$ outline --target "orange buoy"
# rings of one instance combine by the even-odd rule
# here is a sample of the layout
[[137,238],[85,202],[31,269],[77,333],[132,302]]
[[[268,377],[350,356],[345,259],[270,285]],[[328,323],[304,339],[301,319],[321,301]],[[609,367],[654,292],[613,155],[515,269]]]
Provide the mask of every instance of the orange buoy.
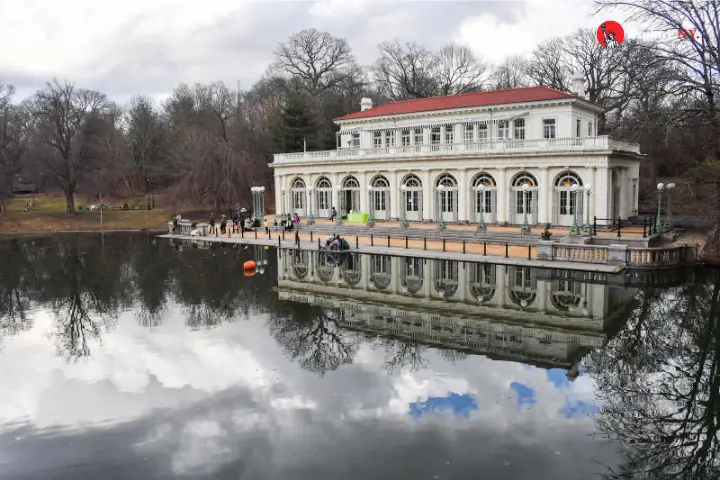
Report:
[[253,270],[255,269],[257,265],[255,261],[251,260],[249,260],[244,263],[244,269],[247,270]]
[[246,269],[244,270],[244,274],[246,277],[250,277],[255,275],[256,274],[256,270],[254,269]]

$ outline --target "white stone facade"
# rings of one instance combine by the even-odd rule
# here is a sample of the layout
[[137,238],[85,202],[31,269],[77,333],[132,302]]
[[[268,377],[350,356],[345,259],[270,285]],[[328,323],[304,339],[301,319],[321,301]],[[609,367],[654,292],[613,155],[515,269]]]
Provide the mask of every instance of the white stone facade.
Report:
[[333,206],[343,215],[350,210],[367,213],[372,205],[374,220],[438,221],[440,214],[445,222],[478,223],[482,219],[486,224],[521,225],[526,217],[530,225],[572,225],[574,215],[580,227],[589,219],[603,225],[612,223],[612,219],[627,218],[637,213],[639,168],[642,157],[639,146],[596,135],[597,116],[601,109],[581,99],[571,98],[448,110],[438,110],[379,117],[339,120],[338,150],[276,154],[273,163],[277,214],[297,213],[302,217],[329,217]]

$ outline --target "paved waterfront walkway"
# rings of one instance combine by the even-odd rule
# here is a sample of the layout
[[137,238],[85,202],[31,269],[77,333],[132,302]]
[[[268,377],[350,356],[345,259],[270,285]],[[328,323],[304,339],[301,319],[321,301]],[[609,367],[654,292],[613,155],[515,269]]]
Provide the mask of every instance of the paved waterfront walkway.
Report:
[[[621,228],[621,233],[622,237],[627,237],[642,238],[643,230],[642,226],[633,225]],[[515,233],[520,235],[520,226],[505,226],[487,225],[486,232],[509,233]],[[408,228],[415,230],[427,230],[432,231],[437,229],[437,223],[409,222]],[[473,232],[477,230],[477,224],[460,225],[456,224],[446,224],[446,230],[471,231]],[[397,228],[400,235],[402,231],[401,222],[385,221],[376,221],[376,227],[390,229]],[[569,233],[569,228],[559,227],[554,227],[549,230],[555,238],[567,236]],[[610,231],[606,231],[598,229],[596,236],[601,237],[617,237],[617,230]],[[336,224],[327,219],[315,219],[315,224],[329,227]],[[361,223],[343,222],[343,226],[357,227],[360,229],[367,227],[365,223]],[[540,233],[544,231],[544,226],[539,225],[531,228],[533,233]],[[265,216],[271,224],[275,218],[274,214]],[[305,219],[301,224],[303,228],[312,228],[305,225]]]
[[[507,258],[505,245],[487,243],[486,245],[466,243],[464,254],[462,243],[447,241],[443,252],[443,241],[408,240],[406,249],[405,239],[390,237],[389,246],[387,237],[380,239],[376,238],[372,246],[370,237],[356,237],[345,237],[351,247],[349,252],[410,257],[416,257],[473,262],[489,262],[498,264],[587,271],[595,271],[605,273],[614,273],[622,271],[625,267],[615,265],[537,260],[535,247],[515,246],[507,247]],[[282,232],[271,232],[271,239],[260,228],[255,239],[255,232],[246,232],[244,238],[239,234],[200,237],[194,236],[165,234],[160,237],[194,241],[262,245],[286,248],[295,248],[295,232],[287,232],[283,241]],[[300,248],[304,250],[318,251],[318,236],[314,234],[312,242],[309,234],[300,233]],[[325,236],[321,235],[319,240],[323,243]]]

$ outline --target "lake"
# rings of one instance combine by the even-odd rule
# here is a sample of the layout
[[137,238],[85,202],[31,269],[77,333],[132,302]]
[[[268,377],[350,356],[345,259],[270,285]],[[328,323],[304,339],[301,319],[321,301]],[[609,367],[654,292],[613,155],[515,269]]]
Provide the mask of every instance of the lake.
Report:
[[[0,240],[0,478],[5,479],[465,479],[589,479],[594,478],[717,479],[720,471],[720,273],[702,269],[625,275],[610,279],[601,274],[369,255],[328,256],[275,248],[173,243],[146,233],[107,233]],[[252,276],[242,270],[247,259],[259,263]]]

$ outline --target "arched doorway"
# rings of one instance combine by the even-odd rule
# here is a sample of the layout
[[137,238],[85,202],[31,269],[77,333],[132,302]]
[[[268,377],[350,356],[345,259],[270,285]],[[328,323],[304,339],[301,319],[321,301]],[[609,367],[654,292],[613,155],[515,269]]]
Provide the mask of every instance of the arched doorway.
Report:
[[402,260],[402,268],[400,280],[401,285],[404,291],[415,295],[422,287],[424,283],[424,271],[425,259],[417,257],[407,257]]
[[473,216],[471,220],[475,223],[479,223],[481,218],[481,209],[483,213],[482,218],[485,223],[496,223],[497,186],[494,178],[490,174],[482,173],[475,177],[472,183],[473,187],[471,193],[471,200]]
[[392,266],[392,257],[385,255],[371,255],[370,262],[370,279],[374,287],[379,290],[383,290],[389,287],[391,282]]
[[401,192],[403,197],[402,202],[405,209],[405,219],[409,221],[422,221],[422,214],[423,188],[421,180],[415,175],[410,174],[404,179],[401,185]]
[[332,194],[332,185],[330,181],[327,177],[320,177],[316,183],[316,200],[317,216],[323,218],[330,218],[333,203]]
[[565,171],[556,177],[554,184],[553,216],[552,221],[553,225],[567,226],[571,226],[576,216],[578,224],[581,227],[583,218],[583,208],[584,190],[582,180],[575,172],[569,171]]
[[292,209],[291,214],[297,214],[304,217],[306,216],[306,198],[307,192],[305,183],[300,177],[293,180],[291,185]]
[[436,221],[441,214],[444,222],[456,222],[458,218],[458,186],[457,181],[451,174],[442,174],[437,180],[435,185],[438,190],[436,202],[439,201],[439,205],[436,205]]
[[469,293],[471,297],[477,299],[477,303],[486,303],[490,301],[494,298],[496,289],[496,265],[484,263],[471,263],[467,266],[470,270]]
[[522,308],[526,308],[530,306],[536,301],[538,289],[535,271],[529,267],[518,267],[512,266],[508,268],[508,296],[512,303]]
[[351,210],[356,212],[360,211],[360,185],[357,179],[353,176],[348,176],[343,180],[340,198],[339,214],[344,216],[348,214]]
[[519,225],[524,223],[525,215],[527,215],[527,220],[529,225],[533,225],[537,223],[538,185],[537,179],[533,175],[528,172],[519,172],[513,179],[511,183],[511,192],[509,205],[510,211],[510,223]]
[[458,290],[459,286],[459,261],[443,260],[433,260],[434,264],[434,289],[437,294],[447,298],[454,296]]
[[374,219],[379,219],[390,220],[390,185],[388,179],[381,175],[379,175],[374,178],[370,184],[373,189],[371,193],[372,198],[373,216]]

